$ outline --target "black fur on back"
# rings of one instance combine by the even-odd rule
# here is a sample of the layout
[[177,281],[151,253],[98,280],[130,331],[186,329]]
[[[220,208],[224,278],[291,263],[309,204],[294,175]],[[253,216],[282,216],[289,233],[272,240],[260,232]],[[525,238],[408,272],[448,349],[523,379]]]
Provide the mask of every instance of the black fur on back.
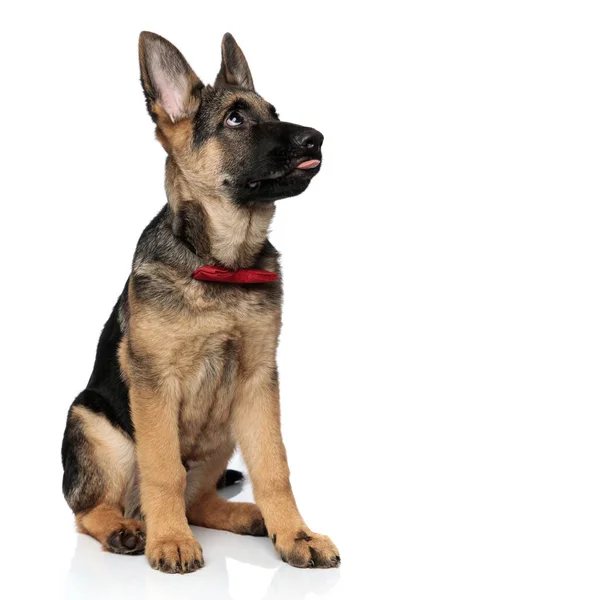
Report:
[[112,425],[118,427],[134,440],[134,430],[130,413],[128,388],[121,375],[118,359],[118,350],[123,334],[120,323],[119,312],[127,306],[128,281],[101,333],[97,348],[95,364],[89,381],[86,388],[75,400],[73,406],[81,405],[97,413],[102,414],[109,420]]

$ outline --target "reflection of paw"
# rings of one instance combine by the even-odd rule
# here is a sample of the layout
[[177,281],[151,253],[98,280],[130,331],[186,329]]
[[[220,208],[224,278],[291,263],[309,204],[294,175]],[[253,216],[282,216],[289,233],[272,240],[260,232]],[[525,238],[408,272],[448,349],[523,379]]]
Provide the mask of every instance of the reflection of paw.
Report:
[[119,554],[138,555],[144,553],[145,543],[145,532],[143,523],[133,519],[122,521],[122,525],[108,536],[104,546],[109,551]]
[[146,555],[152,568],[167,573],[187,573],[195,571],[204,566],[202,551],[200,544],[193,538],[158,540],[148,541],[146,548]]
[[295,533],[277,533],[273,534],[272,539],[283,560],[293,566],[303,568],[333,568],[338,567],[341,561],[338,550],[329,537],[319,534],[303,531],[299,531]]

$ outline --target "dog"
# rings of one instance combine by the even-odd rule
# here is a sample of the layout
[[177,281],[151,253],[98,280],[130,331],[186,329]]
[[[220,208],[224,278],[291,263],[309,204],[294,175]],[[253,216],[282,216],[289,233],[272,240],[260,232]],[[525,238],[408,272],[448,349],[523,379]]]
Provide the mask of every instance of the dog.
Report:
[[[221,46],[222,62],[214,85],[204,85],[177,48],[158,34],[142,32],[138,41],[141,81],[149,114],[156,126],[156,137],[166,151],[166,204],[143,232],[136,247],[130,276],[101,334],[92,375],[87,386],[70,407],[62,446],[63,492],[79,531],[97,539],[105,550],[126,555],[145,554],[152,568],[168,573],[190,573],[204,566],[202,549],[192,533],[189,524],[257,536],[269,536],[282,559],[294,567],[329,568],[340,565],[339,551],[328,537],[311,531],[302,519],[293,496],[281,430],[276,350],[281,326],[282,287],[278,253],[267,237],[277,200],[301,194],[320,170],[323,135],[314,129],[281,121],[274,107],[257,94],[245,56],[230,33],[224,35]],[[241,473],[225,469],[237,445],[248,467],[256,503],[230,502],[218,495],[217,488],[240,479]]]

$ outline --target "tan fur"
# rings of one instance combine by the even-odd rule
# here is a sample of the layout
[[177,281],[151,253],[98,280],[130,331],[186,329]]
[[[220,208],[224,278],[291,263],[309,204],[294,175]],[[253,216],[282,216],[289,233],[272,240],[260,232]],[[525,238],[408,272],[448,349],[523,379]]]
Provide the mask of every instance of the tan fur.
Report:
[[120,510],[111,504],[102,503],[97,506],[88,512],[76,515],[76,521],[77,527],[80,532],[90,535],[99,541],[105,550],[109,549],[110,541],[113,536],[134,535],[140,537],[143,543],[145,527],[143,523],[135,519],[124,519]]
[[136,428],[136,443],[141,479],[140,493],[148,534],[146,554],[151,564],[156,567],[166,562],[168,570],[175,572],[182,569],[181,564],[190,565],[196,563],[200,566],[203,562],[202,551],[188,527],[185,512],[186,471],[181,462],[178,432],[178,417],[180,386],[175,378],[167,376],[162,382],[158,391],[150,391],[133,383],[129,393],[132,415]]
[[211,243],[211,252],[219,262],[230,268],[243,268],[251,265],[254,258],[262,246],[267,235],[269,226],[274,214],[275,208],[273,203],[268,203],[254,207],[238,207],[232,204],[228,199],[218,196],[208,196],[202,203],[209,220],[209,232]]
[[217,482],[225,470],[234,450],[235,445],[232,439],[229,443],[224,443],[206,460],[196,461],[187,461],[188,470],[187,475],[187,482],[185,496],[187,510],[197,502],[196,501],[207,493],[216,489]]
[[95,464],[101,471],[105,486],[104,502],[112,506],[123,507],[123,498],[130,481],[134,478],[136,466],[135,449],[130,439],[110,424],[104,416],[95,413],[82,406],[74,406],[72,410],[74,417],[79,418],[83,425],[85,436],[91,443],[93,450]]
[[230,502],[220,497],[214,491],[198,498],[188,510],[188,519],[191,524],[200,526],[243,534],[256,535],[264,531],[264,522],[260,511],[256,504],[244,502]]

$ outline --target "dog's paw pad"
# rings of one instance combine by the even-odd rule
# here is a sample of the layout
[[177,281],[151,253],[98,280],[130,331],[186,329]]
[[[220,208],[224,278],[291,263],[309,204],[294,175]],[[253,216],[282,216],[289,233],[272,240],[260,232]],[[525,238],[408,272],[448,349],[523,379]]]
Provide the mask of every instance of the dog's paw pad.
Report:
[[145,549],[145,544],[146,538],[143,523],[135,521],[133,522],[124,522],[119,529],[115,530],[108,536],[105,546],[108,551],[119,554],[139,555],[143,553]]

